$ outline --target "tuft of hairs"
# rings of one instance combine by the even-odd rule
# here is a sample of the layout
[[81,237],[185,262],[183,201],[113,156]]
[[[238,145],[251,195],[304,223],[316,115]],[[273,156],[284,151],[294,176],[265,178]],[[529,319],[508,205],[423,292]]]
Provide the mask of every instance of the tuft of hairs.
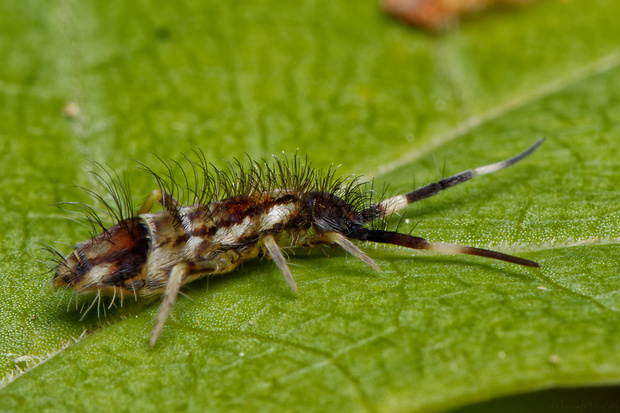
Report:
[[[288,190],[300,195],[311,192],[324,192],[344,200],[355,213],[360,213],[383,199],[388,191],[386,187],[378,197],[373,188],[373,184],[353,175],[341,176],[337,174],[338,166],[331,165],[328,169],[315,169],[308,159],[297,154],[279,157],[273,156],[272,160],[253,160],[247,155],[242,159],[235,159],[224,168],[218,168],[208,161],[201,150],[193,150],[193,156],[183,156],[182,162],[159,159],[163,173],[138,161],[139,168],[152,176],[158,189],[164,194],[163,206],[179,223],[181,206],[202,205],[206,208],[209,203],[240,196],[255,196],[275,190]],[[100,192],[80,186],[76,186],[94,200],[94,205],[78,202],[63,202],[56,205],[75,216],[75,220],[90,228],[92,238],[101,233],[108,234],[110,226],[117,225],[132,232],[128,226],[133,224],[138,212],[135,208],[126,176],[94,162],[93,168],[88,171],[95,179],[101,188]]]

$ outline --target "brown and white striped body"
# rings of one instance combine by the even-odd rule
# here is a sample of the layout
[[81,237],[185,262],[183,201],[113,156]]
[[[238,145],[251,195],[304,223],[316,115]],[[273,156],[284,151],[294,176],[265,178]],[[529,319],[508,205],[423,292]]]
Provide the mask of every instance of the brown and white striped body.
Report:
[[[290,233],[293,246],[338,245],[379,272],[379,266],[350,240],[357,240],[392,244],[414,249],[424,249],[450,253],[477,255],[532,267],[539,266],[535,262],[489,250],[443,243],[432,243],[422,238],[395,232],[365,228],[366,224],[403,209],[410,204],[429,197],[477,176],[498,171],[527,157],[541,144],[542,139],[526,151],[508,160],[467,171],[427,185],[409,193],[373,203],[364,183],[334,177],[333,171],[317,172],[299,164],[297,156],[292,162],[276,160],[275,166],[252,164],[249,172],[233,169],[227,174],[217,170],[212,175],[202,166],[208,189],[223,188],[228,197],[220,197],[218,192],[209,192],[210,198],[208,202],[182,206],[163,187],[161,178],[156,177],[161,188],[149,196],[138,214],[124,218],[122,204],[118,203],[119,194],[126,194],[124,186],[120,191],[110,183],[106,184],[120,211],[111,211],[118,223],[106,229],[100,220],[95,222],[104,228],[103,232],[76,246],[71,254],[64,257],[55,251],[57,264],[53,280],[54,287],[70,287],[80,292],[112,295],[112,304],[118,295],[146,296],[160,294],[164,296],[150,343],[154,345],[170,312],[181,286],[204,276],[232,271],[243,260],[256,257],[262,251],[276,263],[292,290],[297,293],[297,287],[278,243],[284,233]],[[165,208],[160,212],[149,212],[157,201]],[[87,210],[88,216],[93,216],[93,208]],[[191,164],[195,174],[197,165]]]
[[193,205],[179,208],[177,217],[166,211],[142,214],[128,220],[122,226],[117,224],[98,236],[76,246],[74,252],[65,258],[65,262],[58,267],[54,280],[55,287],[68,285],[82,292],[94,292],[148,296],[163,293],[173,267],[180,263],[189,263],[190,270],[183,276],[182,285],[207,275],[226,273],[233,270],[242,260],[256,257],[260,250],[259,239],[268,233],[279,237],[283,231],[300,232],[301,199],[287,191],[275,191],[270,194],[252,197],[238,197],[203,205]]

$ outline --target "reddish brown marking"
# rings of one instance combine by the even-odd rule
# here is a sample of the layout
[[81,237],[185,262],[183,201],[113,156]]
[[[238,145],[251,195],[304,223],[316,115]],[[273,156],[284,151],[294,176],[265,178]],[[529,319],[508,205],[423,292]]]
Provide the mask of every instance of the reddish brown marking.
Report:
[[185,243],[189,238],[187,234],[186,233],[177,237],[172,243],[172,247],[176,248],[177,247]]
[[[207,226],[203,224],[204,225],[195,226],[192,228],[191,235],[193,237],[203,237],[207,234],[208,230]],[[185,234],[186,239],[189,238]]]
[[216,211],[213,215],[216,222],[215,229],[212,227],[207,230],[207,232],[200,235],[210,235],[219,228],[225,228],[244,221],[248,217],[255,217],[268,213],[271,208],[278,205],[283,205],[295,202],[299,202],[300,198],[292,194],[288,194],[278,197],[274,197],[270,195],[258,195],[254,196],[240,196],[229,198],[223,201],[217,206]]
[[101,284],[121,286],[126,280],[136,277],[140,277],[147,258],[150,247],[150,239],[146,228],[138,217],[124,222],[122,226],[118,224],[111,227],[104,233],[100,234],[92,239],[78,245],[75,250],[79,256],[79,261],[73,253],[66,258],[66,263],[58,267],[53,281],[55,286],[60,286],[64,284],[77,285],[91,269],[101,264],[113,264],[108,275],[101,280]]
[[239,196],[237,197],[229,198],[223,205],[229,216],[229,222],[233,224],[242,221],[247,216],[257,215],[263,212],[260,203],[260,201],[255,197]]

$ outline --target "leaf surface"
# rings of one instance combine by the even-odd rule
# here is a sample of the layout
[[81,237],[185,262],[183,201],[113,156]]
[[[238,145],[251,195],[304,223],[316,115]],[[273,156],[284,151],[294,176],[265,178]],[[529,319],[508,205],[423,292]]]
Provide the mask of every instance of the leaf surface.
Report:
[[[492,10],[463,22],[460,28],[440,36],[421,33],[384,16],[374,3],[257,1],[238,3],[192,1],[151,3],[66,0],[62,2],[10,1],[0,4],[0,55],[7,57],[0,69],[0,182],[0,367],[6,386],[0,389],[0,407],[10,410],[265,410],[280,408],[321,411],[443,410],[490,398],[554,386],[618,383],[620,376],[620,311],[618,177],[620,173],[620,28],[616,22],[620,7],[615,1],[547,1],[519,10]],[[158,301],[140,301],[82,317],[68,295],[51,289],[40,241],[65,250],[88,237],[88,232],[49,204],[87,198],[72,185],[93,186],[93,178],[84,171],[92,160],[127,173],[137,203],[155,188],[153,180],[135,169],[133,159],[157,166],[157,157],[176,159],[198,147],[218,166],[245,153],[254,158],[298,151],[320,168],[339,163],[343,174],[360,173],[403,192],[453,173],[505,159],[526,148],[542,135],[548,140],[533,156],[509,169],[474,180],[409,208],[398,230],[441,241],[491,248],[538,261],[542,268],[534,270],[474,257],[427,254],[384,246],[362,245],[384,270],[378,274],[338,250],[297,251],[289,262],[301,294],[293,296],[273,262],[253,259],[233,273],[192,283],[177,303],[156,348],[147,345]],[[80,114],[70,116],[69,102],[76,102]]]

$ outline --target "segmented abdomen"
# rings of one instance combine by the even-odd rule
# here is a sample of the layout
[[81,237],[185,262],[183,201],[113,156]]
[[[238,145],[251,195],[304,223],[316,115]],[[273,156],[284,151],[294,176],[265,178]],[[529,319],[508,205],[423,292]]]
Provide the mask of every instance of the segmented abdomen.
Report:
[[90,240],[77,245],[72,253],[65,257],[64,262],[59,265],[53,278],[53,283],[56,288],[65,285],[71,286],[81,292],[114,291],[116,287],[133,292],[141,290],[146,284],[144,275],[151,244],[149,233],[141,218],[131,218],[109,228],[103,233]]

